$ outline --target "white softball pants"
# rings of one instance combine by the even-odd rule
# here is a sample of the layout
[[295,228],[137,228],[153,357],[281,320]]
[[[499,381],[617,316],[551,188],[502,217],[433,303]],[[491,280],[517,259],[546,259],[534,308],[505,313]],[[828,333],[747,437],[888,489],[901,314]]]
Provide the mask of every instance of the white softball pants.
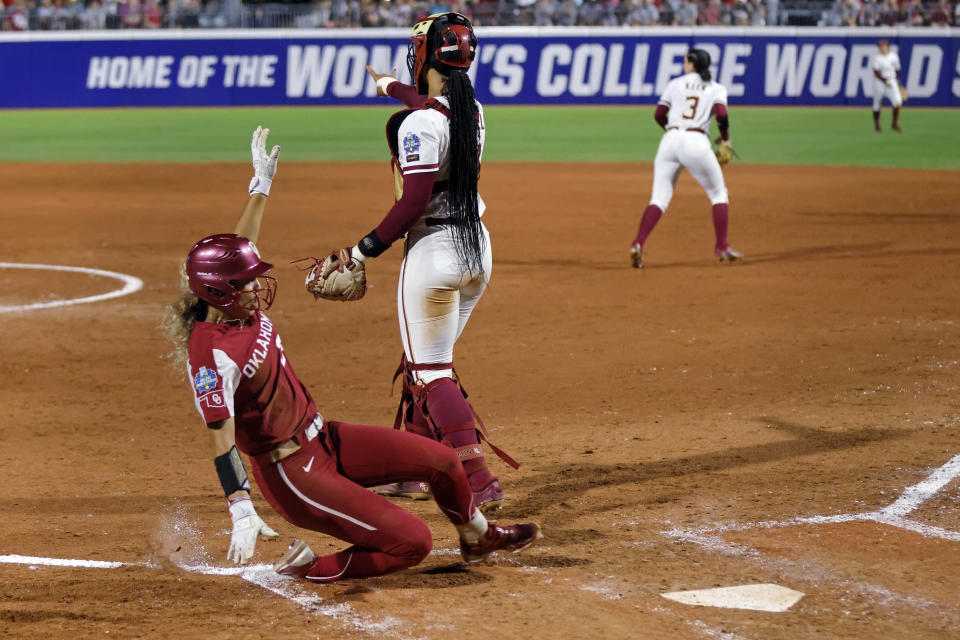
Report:
[[893,87],[874,77],[873,111],[880,111],[883,99],[885,96],[893,107],[900,107],[902,104],[902,99],[899,90],[899,86],[893,81]]
[[670,203],[679,175],[683,168],[687,169],[705,191],[712,204],[728,203],[728,194],[721,169],[711,147],[709,139],[704,133],[674,129],[666,132],[660,142],[654,163],[653,189],[650,203],[665,211]]
[[[456,255],[449,226],[426,227],[421,221],[408,232],[398,286],[398,316],[403,346],[408,362],[420,364],[453,363],[453,347],[462,332],[472,312],[486,288],[492,272],[492,255],[489,234],[483,227],[484,245],[481,273],[465,273]],[[452,369],[414,371],[416,378],[424,384],[440,378],[452,376]]]

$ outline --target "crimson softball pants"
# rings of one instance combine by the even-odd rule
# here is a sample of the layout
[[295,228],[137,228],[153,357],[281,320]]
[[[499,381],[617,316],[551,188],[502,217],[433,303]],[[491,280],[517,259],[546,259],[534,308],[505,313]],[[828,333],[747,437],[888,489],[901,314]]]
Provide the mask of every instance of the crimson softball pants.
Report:
[[327,422],[319,436],[280,462],[271,465],[266,456],[255,456],[252,467],[255,479],[266,499],[283,518],[299,527],[327,534],[352,544],[348,549],[317,559],[306,578],[318,582],[382,575],[419,564],[432,549],[432,535],[426,524],[417,517],[366,488],[397,481],[427,481],[440,508],[455,525],[470,521],[472,513],[472,493],[466,476],[454,450],[447,446],[411,433],[380,427],[355,425],[339,422]]

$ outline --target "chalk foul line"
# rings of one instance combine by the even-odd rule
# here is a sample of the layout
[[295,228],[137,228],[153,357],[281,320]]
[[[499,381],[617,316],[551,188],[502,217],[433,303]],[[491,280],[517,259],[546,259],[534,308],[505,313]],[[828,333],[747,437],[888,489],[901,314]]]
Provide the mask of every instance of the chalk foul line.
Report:
[[58,265],[15,263],[0,262],[0,269],[17,269],[63,271],[80,273],[119,280],[123,283],[123,287],[104,294],[71,299],[21,305],[0,305],[0,313],[27,311],[59,307],[96,302],[126,296],[142,289],[143,283],[141,279],[125,274],[106,270]]
[[725,533],[768,528],[781,528],[806,524],[827,524],[860,521],[870,521],[915,532],[926,537],[960,541],[960,532],[926,524],[905,517],[923,504],[960,475],[960,453],[932,472],[921,482],[906,488],[898,499],[886,507],[875,511],[853,514],[824,515],[794,518],[778,521],[765,521],[749,523],[731,523],[693,529],[674,528],[660,532],[663,536],[685,540],[727,555],[755,555],[760,553],[749,547],[728,542],[721,537]]
[[[305,588],[308,583],[278,575],[270,564],[257,564],[234,567],[221,567],[205,564],[186,564],[176,563],[175,567],[190,573],[219,576],[235,576],[291,601],[303,609],[341,622],[357,630],[379,634],[389,630],[391,637],[396,637],[403,623],[395,618],[388,616],[380,620],[374,620],[359,613],[346,603],[328,603],[316,593]],[[144,567],[158,570],[162,565],[149,562],[136,563],[29,556],[10,554],[0,556],[0,564],[19,564],[37,568],[41,566],[104,569],[115,569],[123,567]]]

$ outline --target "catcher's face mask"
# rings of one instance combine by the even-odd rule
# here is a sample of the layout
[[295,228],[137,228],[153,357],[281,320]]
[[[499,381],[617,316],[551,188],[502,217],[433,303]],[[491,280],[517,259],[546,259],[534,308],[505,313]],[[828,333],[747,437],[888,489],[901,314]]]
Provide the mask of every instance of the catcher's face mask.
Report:
[[476,54],[477,40],[470,21],[459,13],[443,13],[433,15],[415,25],[408,46],[407,65],[412,79],[420,93],[427,93],[426,78],[420,76],[428,64],[446,76],[452,70],[465,70],[469,68]]

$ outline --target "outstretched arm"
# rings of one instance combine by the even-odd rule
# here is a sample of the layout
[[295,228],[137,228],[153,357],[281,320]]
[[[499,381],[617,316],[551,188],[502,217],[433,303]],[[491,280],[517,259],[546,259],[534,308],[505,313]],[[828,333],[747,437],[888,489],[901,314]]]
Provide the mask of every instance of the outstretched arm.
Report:
[[278,534],[261,519],[254,508],[250,495],[250,487],[242,460],[235,444],[235,423],[232,417],[208,425],[213,438],[215,467],[229,505],[229,512],[234,525],[227,557],[239,565],[252,558],[258,536],[276,537]]
[[266,151],[266,142],[269,130],[258,126],[252,135],[251,146],[252,162],[254,170],[254,176],[251,180],[249,187],[250,197],[235,227],[234,232],[256,243],[258,239],[263,213],[273,180],[276,174],[280,149],[279,145],[274,146],[268,155]]
[[377,72],[368,64],[366,67],[368,73],[377,85],[377,94],[381,96],[387,96],[392,97],[402,102],[408,107],[416,107],[425,103],[428,98],[428,96],[419,93],[414,85],[407,85],[399,82],[396,77],[396,69],[393,70],[391,74],[381,74]]

